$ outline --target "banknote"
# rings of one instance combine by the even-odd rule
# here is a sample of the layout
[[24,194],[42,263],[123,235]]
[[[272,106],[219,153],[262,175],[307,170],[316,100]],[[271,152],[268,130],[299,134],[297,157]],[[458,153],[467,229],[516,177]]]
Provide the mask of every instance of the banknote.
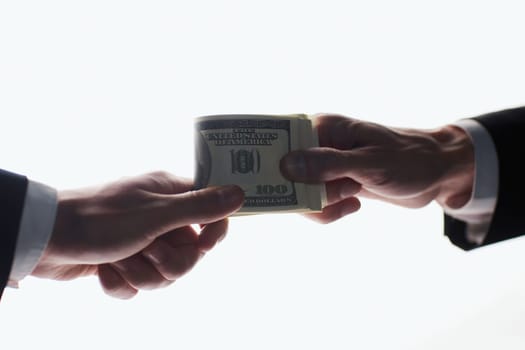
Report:
[[245,203],[236,215],[257,214],[271,212],[320,212],[325,204],[325,186],[291,182],[281,175],[279,164],[282,157],[290,151],[318,146],[317,136],[312,127],[312,120],[305,114],[296,115],[219,115],[199,117],[195,121],[196,171],[195,181],[197,189],[212,186],[234,184],[240,186],[245,194]]

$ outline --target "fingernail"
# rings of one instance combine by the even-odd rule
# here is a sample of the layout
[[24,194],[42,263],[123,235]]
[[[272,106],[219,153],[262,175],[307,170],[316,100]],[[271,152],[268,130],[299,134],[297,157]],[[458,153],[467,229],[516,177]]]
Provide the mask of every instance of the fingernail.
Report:
[[306,173],[306,165],[305,158],[303,154],[298,152],[292,152],[282,158],[281,165],[281,170],[287,175],[294,177],[305,177]]

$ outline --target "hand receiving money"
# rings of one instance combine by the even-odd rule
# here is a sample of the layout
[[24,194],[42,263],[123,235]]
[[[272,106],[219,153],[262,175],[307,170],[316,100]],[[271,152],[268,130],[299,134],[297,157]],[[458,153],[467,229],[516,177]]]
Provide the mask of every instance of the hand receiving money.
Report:
[[419,208],[434,200],[443,206],[458,208],[465,204],[471,196],[474,163],[472,147],[469,137],[458,127],[448,126],[434,130],[405,129],[388,127],[377,124],[337,115],[320,115],[315,120],[315,127],[318,132],[320,147],[303,151],[292,152],[282,159],[281,168],[284,175],[292,181],[311,183],[325,183],[329,202],[322,215],[317,215],[318,221],[331,222],[357,210],[359,206],[357,199],[347,195],[359,191],[359,196],[377,199],[410,208]]

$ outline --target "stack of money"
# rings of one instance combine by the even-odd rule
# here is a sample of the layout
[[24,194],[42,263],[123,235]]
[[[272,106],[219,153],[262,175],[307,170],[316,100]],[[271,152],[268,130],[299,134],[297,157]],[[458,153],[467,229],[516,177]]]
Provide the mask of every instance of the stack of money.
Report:
[[245,203],[236,215],[258,214],[270,212],[320,212],[325,204],[325,186],[291,182],[280,173],[280,159],[291,151],[318,146],[317,134],[313,130],[311,121],[306,114],[280,116],[272,115],[219,115],[196,118],[196,188],[232,184],[240,186],[245,194]]

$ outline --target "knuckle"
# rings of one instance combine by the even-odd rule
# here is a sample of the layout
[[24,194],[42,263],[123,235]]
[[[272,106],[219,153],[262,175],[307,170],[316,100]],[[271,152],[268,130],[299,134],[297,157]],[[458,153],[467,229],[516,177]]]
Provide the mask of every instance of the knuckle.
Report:
[[387,187],[391,181],[391,176],[388,170],[384,169],[375,169],[374,171],[370,171],[370,172],[367,176],[367,180],[371,187]]
[[184,203],[179,203],[179,205],[184,206],[187,212],[189,212],[200,215],[203,215],[207,212],[217,207],[222,201],[222,197],[220,192],[215,189],[207,188],[207,189],[192,191],[187,192],[187,194],[184,199]]
[[167,190],[172,188],[171,178],[172,180],[173,176],[169,173],[165,171],[161,170],[159,171],[155,171],[148,174],[146,176],[147,181],[150,182],[153,189],[160,192],[164,192]]
[[169,178],[172,176],[169,172],[162,170],[156,170],[158,171],[154,171],[147,174],[150,178],[157,179],[164,179]]
[[367,125],[368,124],[360,120],[354,120],[350,122],[348,122],[343,124],[343,122],[340,122],[339,126],[344,128],[345,130],[351,134],[359,134]]
[[165,268],[164,273],[165,277],[170,280],[174,280],[179,278],[186,273],[192,269],[196,262],[196,256],[181,255],[178,260],[178,261],[171,264]]
[[326,181],[336,177],[341,170],[347,162],[347,158],[343,152],[329,148],[320,150],[320,151],[317,157],[309,159],[306,165],[306,170],[308,177],[322,181]]
[[137,289],[147,290],[154,289],[165,280],[155,268],[146,262],[137,262],[141,261],[135,257],[133,259],[115,264],[115,265],[120,272],[123,279],[133,287]]
[[144,254],[148,260],[150,260],[164,280],[154,280],[144,281],[149,286],[154,285],[155,288],[164,286],[166,283],[170,283],[178,278],[191,269],[196,261],[195,257],[197,253],[193,248],[189,252],[186,247],[177,252],[172,250],[169,251],[165,248],[158,247],[153,251],[148,251]]
[[173,175],[170,173],[164,170],[155,170],[157,171],[153,171],[145,175],[150,179],[155,181],[163,183],[172,178],[173,178]]
[[[165,261],[164,263],[160,263],[156,264],[157,267],[159,271],[162,275],[165,280],[168,281],[173,281],[179,278],[182,274],[171,262]],[[162,280],[160,284],[162,284],[163,281]]]

